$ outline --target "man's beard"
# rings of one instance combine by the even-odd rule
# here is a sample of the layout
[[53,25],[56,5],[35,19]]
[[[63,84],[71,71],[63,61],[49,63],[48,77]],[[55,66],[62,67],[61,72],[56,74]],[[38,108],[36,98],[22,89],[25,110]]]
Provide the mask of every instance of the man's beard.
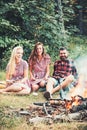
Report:
[[59,58],[63,61],[67,60],[67,57],[65,55],[64,57],[62,56]]

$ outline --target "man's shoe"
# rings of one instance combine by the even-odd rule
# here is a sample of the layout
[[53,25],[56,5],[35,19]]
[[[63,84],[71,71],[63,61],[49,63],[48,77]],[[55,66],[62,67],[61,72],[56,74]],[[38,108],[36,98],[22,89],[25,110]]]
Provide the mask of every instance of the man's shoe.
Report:
[[51,97],[52,99],[50,92],[46,91],[44,94],[44,96],[48,101]]

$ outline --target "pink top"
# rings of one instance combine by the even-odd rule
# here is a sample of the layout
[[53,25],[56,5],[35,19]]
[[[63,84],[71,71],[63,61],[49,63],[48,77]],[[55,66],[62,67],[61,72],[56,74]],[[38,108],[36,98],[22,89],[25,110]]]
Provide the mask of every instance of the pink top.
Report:
[[[44,77],[46,74],[46,70],[48,63],[49,65],[51,61],[49,60],[51,59],[49,55],[47,53],[39,62],[38,58],[36,62],[35,64],[36,65],[34,65],[32,70],[34,71],[32,72],[34,77],[38,79],[40,79],[44,78]],[[31,67],[32,64],[32,61],[29,63]],[[40,82],[40,80],[37,80],[36,83]],[[35,81],[32,81],[32,83],[35,83]]]
[[[27,69],[28,69],[28,63],[24,60],[20,60],[22,61],[18,64],[16,64],[15,72],[12,76],[11,80],[19,80],[23,78],[24,78],[24,70]],[[24,84],[27,84],[29,87],[29,81],[27,79]],[[8,72],[9,68],[9,63],[6,68],[6,72]]]
[[[24,70],[28,68],[28,63],[24,60],[20,60],[22,61],[18,64],[16,64],[15,73],[13,74],[11,79],[14,79],[15,80],[24,78]],[[9,63],[6,68],[7,73],[9,69]]]

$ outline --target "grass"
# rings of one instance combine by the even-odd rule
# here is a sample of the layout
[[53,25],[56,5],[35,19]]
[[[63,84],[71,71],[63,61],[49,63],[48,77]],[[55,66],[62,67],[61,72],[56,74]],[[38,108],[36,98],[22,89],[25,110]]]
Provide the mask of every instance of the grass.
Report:
[[5,80],[5,72],[0,70],[0,80]]
[[[53,123],[49,125],[50,124],[40,124],[42,123],[34,124],[27,124],[26,118],[15,117],[12,115],[9,117],[7,117],[7,116],[3,118],[0,117],[0,130],[20,130],[18,129],[25,130],[45,130],[43,129],[50,130],[58,130],[56,129],[61,130],[86,130],[87,128],[87,122],[75,122],[67,123],[69,122],[59,123]],[[34,101],[40,101],[40,99],[40,98],[42,99],[41,102],[43,100],[44,102],[44,99],[41,98],[42,96],[40,92],[39,98],[37,97],[33,97],[33,95],[29,96],[22,96],[6,95],[0,95],[1,102],[0,103],[0,109],[1,107],[3,108],[8,106],[12,108],[17,108],[17,109],[29,107],[28,106]],[[1,117],[1,113],[0,115]],[[33,98],[33,101],[32,100]]]
[[[87,130],[87,123],[85,122],[71,122],[69,123],[70,122],[58,123],[53,123],[49,125],[50,124],[44,124],[38,123],[37,125],[33,124],[27,124],[26,118],[16,117],[13,115],[9,115],[7,116],[3,113],[4,109],[10,107],[16,109],[26,108],[31,104],[34,102],[45,102],[45,100],[43,96],[43,92],[38,92],[38,96],[35,96],[31,93],[30,95],[24,96],[13,95],[9,94],[11,95],[6,95],[0,94],[0,130],[21,130],[19,129],[24,130],[45,130],[43,129],[50,130],[58,130],[56,129],[61,130]],[[5,74],[6,73],[2,72],[0,74],[0,80],[4,80],[5,78]],[[56,97],[59,95],[56,95],[58,94],[54,95]]]
[[[85,122],[74,122],[68,123],[70,122],[58,123],[60,122],[56,123],[53,123],[49,125],[50,124],[37,123],[39,124],[28,124],[26,118],[24,117],[15,117],[15,115],[10,114],[12,115],[6,116],[7,115],[2,116],[3,111],[5,111],[6,114],[6,111],[8,111],[9,106],[10,108],[19,110],[20,109],[25,109],[29,107],[29,105],[33,103],[34,102],[45,102],[45,99],[43,97],[43,92],[38,92],[38,96],[33,96],[32,93],[30,95],[24,96],[10,95],[6,95],[0,94],[0,130],[20,130],[18,129],[25,130],[44,130],[44,129],[48,130],[52,129],[50,130],[71,130],[69,129],[76,130],[86,130],[87,128],[87,123]],[[4,110],[6,109],[7,107],[7,110]]]

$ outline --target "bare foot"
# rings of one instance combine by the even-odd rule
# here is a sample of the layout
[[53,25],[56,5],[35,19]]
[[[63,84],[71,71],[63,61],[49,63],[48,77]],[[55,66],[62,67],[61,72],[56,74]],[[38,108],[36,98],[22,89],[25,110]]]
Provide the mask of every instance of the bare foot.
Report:
[[4,90],[0,89],[0,93],[3,93],[3,91]]

